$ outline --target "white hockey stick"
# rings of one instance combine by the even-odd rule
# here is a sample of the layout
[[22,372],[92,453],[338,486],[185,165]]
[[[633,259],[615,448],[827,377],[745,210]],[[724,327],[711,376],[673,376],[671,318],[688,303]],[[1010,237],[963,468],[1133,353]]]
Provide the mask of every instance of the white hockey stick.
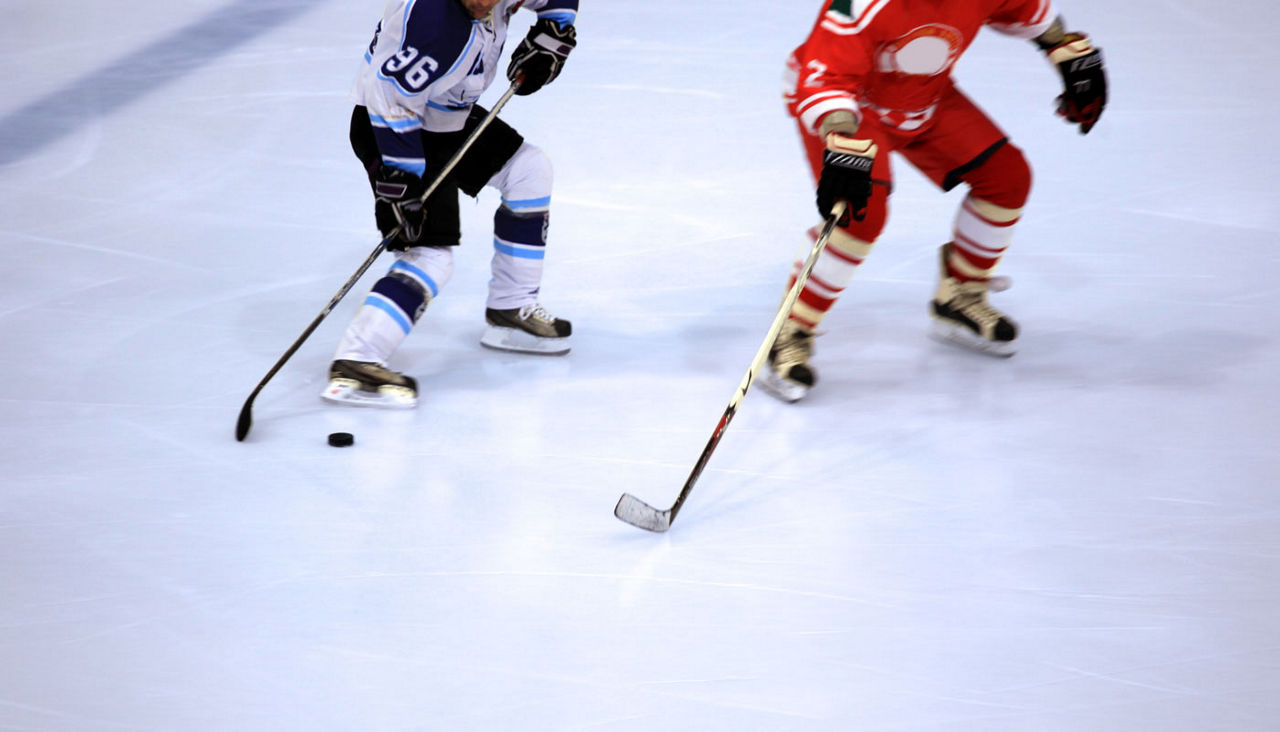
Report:
[[671,507],[665,510],[659,510],[628,493],[623,494],[616,505],[614,513],[617,518],[634,526],[654,532],[664,532],[669,529],[706,465],[760,369],[764,366],[770,351],[819,257],[829,240],[847,205],[841,201],[833,208],[794,283],[783,300],[765,338],[692,471]]

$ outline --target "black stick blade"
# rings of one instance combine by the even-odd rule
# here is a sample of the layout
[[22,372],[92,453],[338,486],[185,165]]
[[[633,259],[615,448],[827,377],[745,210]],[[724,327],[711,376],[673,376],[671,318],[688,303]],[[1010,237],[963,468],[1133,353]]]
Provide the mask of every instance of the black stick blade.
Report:
[[243,406],[238,418],[235,434],[237,441],[243,441],[247,435],[251,427],[252,423],[251,408],[252,410],[252,397]]
[[670,510],[661,511],[651,506],[630,494],[623,494],[616,505],[614,513],[617,518],[636,527],[658,533],[665,532],[671,527],[672,514]]

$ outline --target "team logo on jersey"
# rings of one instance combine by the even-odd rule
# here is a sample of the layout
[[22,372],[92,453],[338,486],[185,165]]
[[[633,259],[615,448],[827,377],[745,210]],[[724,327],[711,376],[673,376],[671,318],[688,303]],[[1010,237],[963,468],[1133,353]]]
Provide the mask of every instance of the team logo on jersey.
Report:
[[876,52],[877,69],[886,73],[898,73],[922,76],[935,76],[948,72],[962,51],[963,36],[955,27],[939,24],[929,24],[915,29],[893,41],[882,45]]

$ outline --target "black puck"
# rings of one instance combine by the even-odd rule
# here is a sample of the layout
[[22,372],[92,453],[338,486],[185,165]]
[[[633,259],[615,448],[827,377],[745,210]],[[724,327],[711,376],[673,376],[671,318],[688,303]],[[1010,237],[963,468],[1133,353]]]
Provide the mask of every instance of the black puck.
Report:
[[335,447],[346,447],[354,444],[354,438],[351,433],[343,432],[335,432],[328,435],[328,445]]

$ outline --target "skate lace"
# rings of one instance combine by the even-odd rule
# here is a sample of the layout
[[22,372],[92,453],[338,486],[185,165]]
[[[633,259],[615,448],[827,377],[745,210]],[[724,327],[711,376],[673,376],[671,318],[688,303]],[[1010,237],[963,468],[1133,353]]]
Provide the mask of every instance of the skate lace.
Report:
[[555,317],[548,312],[541,304],[535,303],[524,305],[519,310],[519,317],[523,320],[527,320],[531,317],[535,319],[550,323],[555,321]]
[[813,351],[813,335],[799,330],[790,332],[786,332],[776,341],[773,362],[778,365],[787,365],[806,362]]
[[957,309],[963,313],[972,320],[982,326],[990,325],[997,322],[1003,317],[1002,313],[991,306],[985,298],[985,289],[978,291],[962,292],[957,298]]

